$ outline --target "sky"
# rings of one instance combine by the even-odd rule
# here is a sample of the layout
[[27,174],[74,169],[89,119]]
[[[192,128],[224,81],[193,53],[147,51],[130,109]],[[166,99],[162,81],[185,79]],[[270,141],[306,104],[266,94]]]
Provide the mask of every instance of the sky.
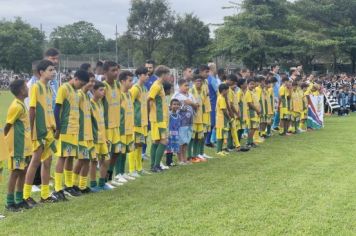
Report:
[[[42,24],[42,30],[48,35],[55,27],[73,23],[82,20],[90,22],[103,33],[106,38],[115,38],[115,25],[118,24],[118,32],[123,34],[127,29],[127,18],[129,14],[130,0],[99,0],[95,1],[91,0],[0,0],[0,19],[12,20],[18,16],[31,25],[39,28]],[[193,13],[207,24],[218,24],[223,22],[224,16],[233,14],[236,9],[221,9],[225,6],[231,6],[231,1],[225,0],[168,0],[173,11],[179,14],[189,13]],[[212,30],[215,28],[212,25]]]

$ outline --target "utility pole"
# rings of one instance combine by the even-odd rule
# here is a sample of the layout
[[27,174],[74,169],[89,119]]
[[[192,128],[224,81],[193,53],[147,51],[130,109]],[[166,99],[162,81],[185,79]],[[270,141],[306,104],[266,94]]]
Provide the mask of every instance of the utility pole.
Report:
[[118,34],[117,23],[116,25],[115,40],[115,45],[116,55],[115,59],[116,57],[116,63],[118,63]]

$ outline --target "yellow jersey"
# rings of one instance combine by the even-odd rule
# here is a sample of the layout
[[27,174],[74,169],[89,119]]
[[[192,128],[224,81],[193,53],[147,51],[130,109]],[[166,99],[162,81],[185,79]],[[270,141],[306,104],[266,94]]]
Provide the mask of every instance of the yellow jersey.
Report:
[[148,126],[148,121],[147,100],[147,90],[145,86],[141,86],[137,84],[136,84],[130,89],[130,93],[134,108],[134,126],[137,127],[143,127]]
[[196,109],[193,120],[194,125],[195,124],[203,124],[203,92],[202,90],[198,91],[194,84],[192,90],[191,88],[191,93],[195,100],[199,105],[198,109]]
[[166,122],[167,125],[168,123],[168,105],[166,99],[165,94],[162,83],[160,80],[156,80],[151,87],[148,95],[148,99],[149,98],[153,100],[150,102],[150,112],[149,117],[151,122],[157,122],[155,123]]
[[229,126],[229,120],[224,113],[224,110],[228,111],[227,110],[227,105],[225,97],[224,97],[220,94],[219,94],[217,99],[216,110],[216,128],[221,128],[219,129],[228,128]]
[[105,96],[102,101],[103,103],[104,109],[105,125],[106,129],[109,129],[118,128],[120,124],[120,93],[121,95],[120,89],[116,81],[114,83],[112,87],[107,81],[104,81],[105,89]]
[[91,104],[89,95],[81,90],[78,91],[79,101],[79,141],[93,141],[93,134],[91,116]]
[[106,142],[105,120],[104,117],[104,108],[101,100],[97,102],[93,99],[91,99],[91,114],[93,129],[93,135],[94,143],[97,144],[101,144]]
[[120,116],[120,125],[119,132],[120,130],[120,135],[133,135],[134,133],[134,110],[131,97],[129,92],[126,93],[122,92],[121,95],[121,102],[120,109],[121,107]]
[[261,111],[260,102],[258,96],[254,90],[251,90],[247,89],[245,96],[246,101],[247,105],[247,111],[249,118],[249,119],[253,120],[254,119],[258,119],[259,117],[256,111],[252,109],[249,108],[248,103],[252,103],[256,108],[257,110]]

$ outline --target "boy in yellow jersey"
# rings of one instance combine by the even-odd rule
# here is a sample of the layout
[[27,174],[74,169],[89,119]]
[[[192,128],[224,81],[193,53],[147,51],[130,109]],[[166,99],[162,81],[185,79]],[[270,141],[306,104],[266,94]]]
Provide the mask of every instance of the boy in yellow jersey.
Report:
[[168,105],[165,96],[163,85],[162,86],[163,81],[167,80],[170,74],[169,68],[165,66],[158,66],[155,71],[155,74],[158,78],[153,84],[148,94],[149,110],[149,116],[151,124],[151,135],[152,139],[151,152],[151,170],[156,173],[162,171],[160,164],[163,155],[165,151],[168,140],[167,132],[168,124]]
[[227,98],[228,98],[228,106],[232,120],[230,124],[230,129],[228,135],[228,149],[232,151],[233,150],[240,151],[240,143],[238,137],[238,129],[240,129],[240,116],[239,107],[237,101],[237,97],[235,92],[237,84],[237,76],[233,74],[231,74],[227,77],[227,81],[226,83],[229,87]]
[[[54,112],[56,123],[56,130],[55,137],[57,140],[57,161],[55,173],[55,192],[53,193],[56,198],[62,201],[66,201],[64,193],[70,196],[81,196],[80,192],[73,188],[73,164],[74,158],[78,156],[78,144],[79,122],[79,98],[77,90],[81,88],[89,82],[89,75],[87,71],[80,70],[75,73],[74,78],[68,82],[61,85],[57,94]],[[65,187],[63,190],[63,172],[64,174]]]
[[78,91],[79,101],[79,129],[78,156],[77,154],[78,159],[73,169],[73,187],[77,192],[79,191],[83,194],[90,193],[91,189],[88,187],[88,183],[87,178],[89,171],[89,164],[91,159],[95,158],[95,150],[93,134],[93,129],[91,117],[91,105],[89,93],[93,88],[95,80],[95,75],[90,72],[89,75],[89,82],[85,85]]
[[130,175],[134,177],[138,177],[142,174],[149,173],[143,170],[142,163],[142,149],[144,144],[145,146],[148,133],[148,124],[147,101],[147,90],[144,85],[149,77],[147,68],[143,67],[139,67],[135,73],[138,78],[137,83],[130,89],[130,93],[134,108],[134,132],[135,150],[129,154],[129,171]]
[[271,79],[266,80],[266,92],[267,96],[266,101],[266,114],[267,128],[267,132],[266,137],[270,137],[272,135],[271,131],[272,127],[272,121],[275,113],[274,104],[274,83],[276,82],[276,78],[275,77],[269,78]]
[[117,176],[115,178],[120,182],[120,180],[134,180],[135,178],[126,174],[125,171],[126,162],[127,154],[134,151],[134,110],[132,101],[131,96],[129,91],[132,87],[133,75],[130,71],[123,71],[119,76],[120,86],[121,84],[121,88],[120,109],[121,107],[120,116],[120,126],[119,128],[120,134],[119,151],[120,153],[115,167]]
[[[90,170],[90,187],[93,192],[97,192],[103,190],[109,190],[114,187],[104,183],[107,174],[107,170],[109,163],[109,152],[107,143],[105,126],[104,111],[102,100],[105,95],[105,86],[102,82],[96,81],[95,82],[92,92],[93,96],[91,100],[91,113],[93,129],[93,134],[95,149],[96,156],[91,159]],[[96,169],[99,161],[99,180],[97,183],[96,174]]]
[[239,107],[240,117],[239,122],[240,120],[240,126],[238,130],[238,137],[240,144],[241,142],[243,133],[244,133],[248,119],[247,108],[247,104],[245,98],[245,94],[247,90],[247,83],[246,79],[241,78],[239,79],[238,80],[237,85],[239,88],[238,92],[236,94],[236,98],[237,96],[236,102],[237,102]]
[[23,189],[27,166],[30,160],[32,153],[30,130],[30,125],[28,111],[24,103],[24,99],[28,96],[28,89],[24,80],[15,80],[10,85],[10,91],[15,97],[8,110],[6,121],[6,125],[4,129],[4,133],[7,145],[7,148],[10,154],[8,161],[9,176],[7,194],[6,203],[5,208],[9,211],[17,211],[21,209],[28,209],[32,207],[23,200]]
[[260,86],[262,90],[261,93],[260,103],[261,111],[261,116],[260,120],[261,124],[260,125],[260,137],[265,138],[267,137],[267,132],[266,130],[268,122],[272,122],[270,121],[272,120],[268,119],[268,110],[267,103],[268,95],[268,91],[266,81],[267,80],[263,77],[261,77],[261,82]]
[[297,80],[296,82],[295,80],[292,84],[291,104],[291,119],[292,125],[291,123],[292,128],[292,132],[296,134],[299,133],[300,133],[299,128],[300,121],[301,119],[301,115],[303,111],[303,91],[299,88]]
[[279,104],[280,120],[281,118],[280,125],[280,135],[287,135],[288,130],[290,122],[291,116],[290,110],[291,90],[290,82],[288,76],[284,74],[284,75],[280,76],[282,77],[282,84],[279,90]]
[[229,87],[228,85],[223,83],[219,85],[219,94],[217,99],[216,110],[216,126],[217,148],[217,155],[221,156],[225,156],[229,153],[224,152],[223,149],[223,144],[226,143],[228,137],[228,133],[230,129],[230,123],[231,117],[228,111],[228,108],[227,99]]
[[307,130],[307,126],[308,112],[308,100],[307,96],[308,84],[306,83],[301,83],[301,89],[303,92],[303,110],[301,114],[301,118],[300,127],[299,127],[301,132],[305,132]]
[[118,81],[117,81],[120,68],[116,62],[110,61],[106,61],[103,66],[105,81],[103,82],[105,86],[105,97],[101,100],[103,101],[105,122],[106,134],[106,138],[109,144],[109,149],[110,161],[107,173],[107,181],[115,185],[120,185],[117,181],[113,180],[113,172],[117,159],[119,155],[119,147],[120,135],[119,131],[120,119],[120,98],[121,94]]
[[262,84],[264,83],[265,78],[262,76],[259,76],[255,77],[255,93],[257,96],[260,106],[261,111],[259,112],[261,113],[260,116],[259,126],[257,130],[258,131],[254,133],[254,142],[259,143],[265,142],[264,141],[264,140],[260,135],[262,134],[263,130],[264,127],[265,129],[265,119],[264,114],[265,112],[263,100],[264,100],[263,93],[263,88]]
[[249,117],[248,120],[247,127],[249,130],[247,143],[247,147],[251,148],[252,147],[257,147],[257,146],[254,142],[254,133],[259,129],[260,123],[261,108],[258,96],[255,91],[255,79],[251,78],[247,80],[248,88],[245,94],[245,96],[247,107],[247,112]]
[[35,200],[31,196],[32,184],[38,167],[41,165],[41,202],[54,202],[58,200],[54,197],[50,195],[49,182],[50,178],[51,158],[52,153],[56,152],[55,139],[54,140],[55,123],[53,111],[52,94],[51,88],[49,86],[49,82],[54,78],[55,72],[54,64],[50,61],[46,60],[41,60],[37,66],[37,70],[40,76],[40,80],[32,86],[30,94],[29,111],[31,132],[33,153],[26,175],[24,189],[24,199],[29,205],[33,206],[37,204]]
[[206,65],[201,65],[199,69],[199,74],[203,79],[202,89],[203,91],[203,114],[204,134],[204,141],[203,145],[200,145],[201,150],[200,151],[198,157],[207,158],[211,158],[205,154],[204,151],[205,144],[210,147],[214,147],[214,146],[211,142],[211,140],[207,140],[210,135],[208,135],[211,131],[211,111],[212,111],[210,98],[209,93],[208,81],[207,81],[209,74],[209,72],[210,68]]
[[204,145],[204,134],[203,113],[203,89],[202,91],[203,78],[199,75],[194,75],[193,82],[194,80],[194,84],[190,92],[194,98],[194,99],[198,105],[198,107],[195,111],[195,113],[193,119],[193,129],[192,138],[188,146],[188,159],[197,158],[200,153],[201,148],[200,145]]

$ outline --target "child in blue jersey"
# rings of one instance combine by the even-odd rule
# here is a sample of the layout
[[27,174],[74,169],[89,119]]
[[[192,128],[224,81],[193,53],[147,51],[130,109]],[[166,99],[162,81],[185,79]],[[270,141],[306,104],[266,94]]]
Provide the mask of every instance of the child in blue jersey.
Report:
[[181,119],[179,115],[178,111],[181,105],[181,104],[178,99],[172,99],[170,103],[169,124],[168,126],[169,130],[168,144],[166,150],[166,162],[167,166],[172,166],[173,164],[173,154],[175,154],[179,153],[179,147],[180,149],[179,140],[179,130],[181,126]]

